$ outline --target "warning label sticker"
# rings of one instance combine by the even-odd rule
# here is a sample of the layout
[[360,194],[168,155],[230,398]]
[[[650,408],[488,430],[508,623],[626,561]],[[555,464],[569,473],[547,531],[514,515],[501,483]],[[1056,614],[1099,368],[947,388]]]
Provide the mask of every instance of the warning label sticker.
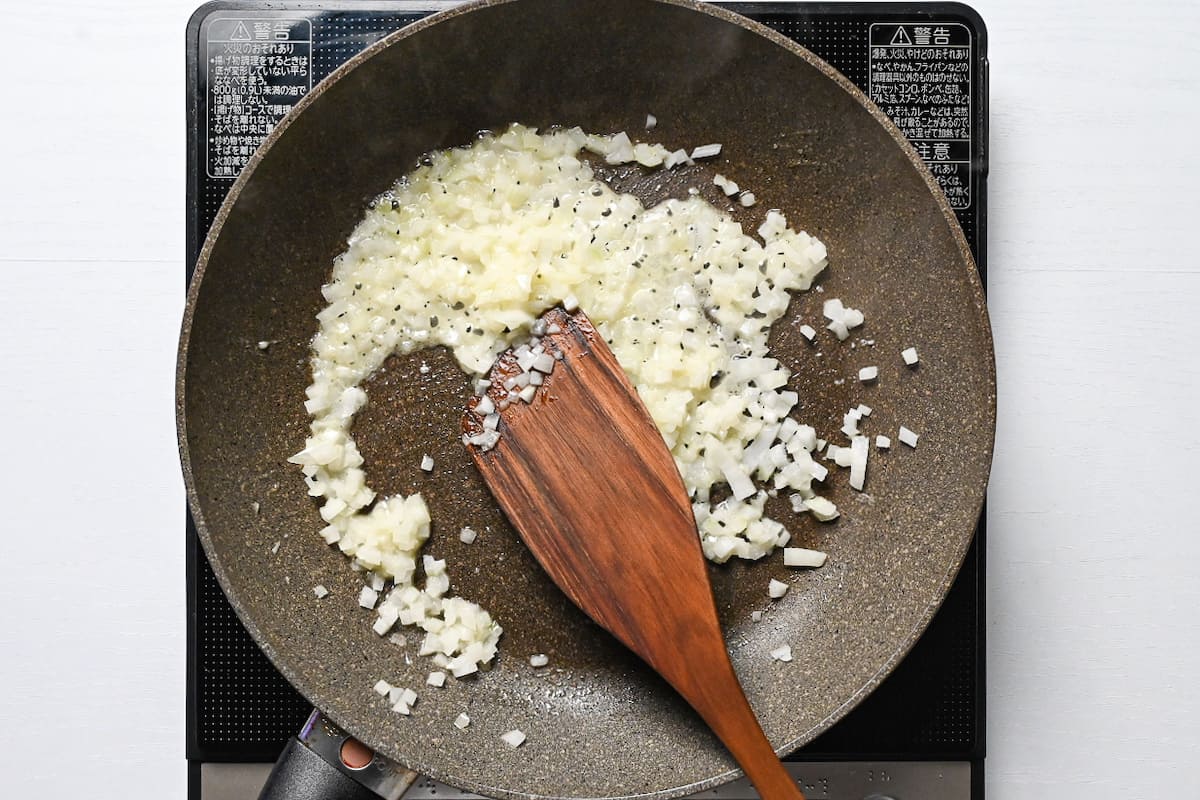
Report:
[[971,32],[964,23],[877,23],[870,26],[869,96],[892,120],[908,138],[940,184],[952,208],[959,210],[970,208],[972,200],[971,169],[972,138],[971,121]]
[[206,171],[209,177],[235,179],[273,127],[312,89],[312,24],[305,19],[251,18],[220,18],[208,21],[206,36],[205,82],[207,86],[205,128]]

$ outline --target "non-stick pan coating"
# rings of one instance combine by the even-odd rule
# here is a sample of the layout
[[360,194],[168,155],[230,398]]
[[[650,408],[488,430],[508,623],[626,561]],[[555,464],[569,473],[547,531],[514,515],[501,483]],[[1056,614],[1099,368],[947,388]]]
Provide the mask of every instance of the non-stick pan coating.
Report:
[[[443,351],[394,360],[367,385],[371,401],[354,425],[371,483],[383,491],[424,492],[436,524],[426,552],[448,558],[454,591],[484,604],[505,627],[501,654],[492,672],[435,689],[423,685],[431,663],[376,636],[354,599],[362,582],[338,551],[320,543],[317,508],[287,457],[302,447],[309,422],[302,405],[321,286],[368,202],[414,166],[422,152],[468,142],[477,131],[511,123],[579,125],[590,131],[641,133],[648,112],[659,119],[650,137],[676,147],[722,142],[720,170],[757,194],[758,206],[736,212],[750,231],[773,206],[829,245],[823,293],[799,294],[773,340],[776,355],[794,370],[802,417],[839,442],[842,413],[862,401],[875,409],[864,430],[894,436],[900,423],[922,434],[917,450],[900,446],[871,460],[866,494],[849,491],[845,473],[834,468],[828,493],[842,509],[841,520],[825,526],[775,506],[799,544],[829,551],[827,567],[798,574],[774,558],[711,569],[732,658],[769,737],[781,751],[803,744],[829,726],[881,681],[921,633],[957,572],[977,520],[990,461],[995,405],[992,349],[982,292],[966,246],[943,199],[894,129],[842,77],[797,45],[730,14],[689,3],[639,0],[522,0],[465,7],[406,29],[363,52],[317,89],[276,133],[235,184],[203,251],[184,320],[177,409],[188,494],[206,552],[235,609],[272,660],[306,697],[362,740],[421,772],[480,793],[509,797],[677,795],[728,780],[734,767],[722,749],[670,690],[572,607],[545,578],[499,513],[455,436],[467,383]],[[873,347],[837,343],[824,331],[813,347],[797,333],[800,320],[821,327],[821,301],[832,296],[864,310]],[[613,179],[651,199],[696,185],[716,201],[711,169],[699,168],[663,186],[634,169],[618,170]],[[370,690],[379,678],[420,691],[413,717],[399,717]],[[794,590],[776,603],[766,597],[770,577],[791,580]],[[512,751],[498,737],[515,726],[529,735],[525,746]],[[863,387],[854,376],[867,363],[880,366],[877,384]],[[905,367],[898,352],[912,344],[922,355],[918,368]],[[790,643],[795,662],[774,662],[768,651]],[[538,651],[550,655],[550,667],[534,671],[526,659]],[[482,532],[469,547],[456,538],[464,524]],[[432,477],[417,468],[425,452],[436,460]],[[464,710],[473,720],[465,732],[450,724]],[[311,591],[318,583],[332,592],[321,601]]]

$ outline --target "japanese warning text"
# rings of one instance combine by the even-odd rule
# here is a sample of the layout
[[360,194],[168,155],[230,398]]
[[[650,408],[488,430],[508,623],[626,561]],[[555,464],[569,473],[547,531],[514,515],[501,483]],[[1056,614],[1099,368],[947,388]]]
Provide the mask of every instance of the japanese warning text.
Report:
[[971,119],[971,42],[969,29],[961,23],[876,23],[870,29],[869,96],[892,120],[908,138],[940,184],[952,208],[959,210],[970,208],[972,200],[971,171],[972,136]]
[[235,179],[258,147],[284,115],[312,89],[312,45],[311,22],[303,19],[227,19],[212,20],[207,27],[207,49],[206,168],[209,177]]

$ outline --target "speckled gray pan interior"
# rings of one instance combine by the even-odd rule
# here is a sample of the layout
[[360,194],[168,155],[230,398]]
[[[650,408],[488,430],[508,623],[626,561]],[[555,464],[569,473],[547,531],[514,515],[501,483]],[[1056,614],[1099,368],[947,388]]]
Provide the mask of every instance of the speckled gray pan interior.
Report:
[[[995,413],[994,362],[984,299],[967,247],[942,197],[894,128],[844,79],[808,52],[755,24],[699,4],[656,0],[517,0],[475,4],[428,19],[371,47],[315,89],[247,167],[218,216],[191,285],[180,347],[177,406],[181,453],[189,497],[206,552],[235,609],[271,659],[305,696],[363,741],[421,772],[481,794],[504,797],[665,797],[689,793],[735,777],[730,758],[670,690],[569,604],[546,579],[495,506],[455,435],[468,385],[443,351],[392,361],[367,386],[371,403],[354,424],[371,483],[384,491],[423,491],[436,521],[428,551],[450,560],[453,590],[484,604],[505,627],[501,655],[491,672],[435,690],[423,686],[431,664],[372,634],[370,613],[355,605],[361,578],[316,535],[322,523],[296,469],[284,460],[303,445],[308,423],[302,404],[321,285],[366,205],[429,150],[467,143],[477,131],[521,122],[641,133],[648,111],[660,120],[652,136],[672,146],[724,143],[719,169],[759,195],[756,208],[732,212],[751,230],[773,206],[829,245],[823,293],[799,294],[773,337],[774,354],[793,370],[803,418],[838,440],[842,413],[862,401],[875,409],[864,429],[894,435],[900,423],[922,434],[917,450],[898,445],[871,459],[867,494],[850,491],[841,470],[828,482],[842,519],[824,526],[776,505],[798,544],[827,550],[831,560],[821,571],[790,571],[778,557],[710,569],[734,664],[769,737],[781,753],[807,742],[839,719],[882,680],[922,632],[959,568],[979,513],[990,463]],[[802,320],[820,328],[822,300],[831,296],[863,310],[873,347],[840,345],[825,331],[813,347],[797,331]],[[608,172],[611,181],[652,201],[694,185],[718,203],[710,166],[696,166],[665,180],[629,167]],[[378,678],[421,690],[412,718],[396,716],[370,689]],[[782,601],[770,602],[765,587],[772,576],[793,585]],[[498,737],[515,726],[529,735],[525,746],[512,751]],[[867,363],[879,366],[878,383],[864,387],[854,376]],[[794,663],[773,662],[767,653],[784,642],[793,646]],[[920,366],[906,368],[898,352],[911,344],[920,351]],[[482,532],[475,545],[462,545],[456,531],[468,524]],[[534,671],[526,659],[535,651],[549,654],[551,667]],[[424,452],[437,461],[432,477],[418,471]],[[464,710],[473,721],[465,732],[450,724]],[[310,590],[318,583],[332,591],[319,602]]]

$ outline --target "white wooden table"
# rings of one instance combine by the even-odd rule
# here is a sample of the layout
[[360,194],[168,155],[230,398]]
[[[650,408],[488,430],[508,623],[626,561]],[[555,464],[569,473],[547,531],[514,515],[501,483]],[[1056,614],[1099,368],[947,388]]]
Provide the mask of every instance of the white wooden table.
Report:
[[[1200,779],[1200,613],[1200,526],[1195,511],[1200,433],[1200,318],[1199,201],[1200,9],[1193,3],[976,1],[990,31],[992,133],[989,277],[1001,399],[988,535],[988,790],[990,798],[1111,798],[1192,796]],[[194,0],[3,1],[0,17],[0,416],[6,429],[0,454],[0,797],[184,798],[184,676],[183,493],[174,440],[173,377],[176,338],[183,301],[184,145],[183,30]]]

